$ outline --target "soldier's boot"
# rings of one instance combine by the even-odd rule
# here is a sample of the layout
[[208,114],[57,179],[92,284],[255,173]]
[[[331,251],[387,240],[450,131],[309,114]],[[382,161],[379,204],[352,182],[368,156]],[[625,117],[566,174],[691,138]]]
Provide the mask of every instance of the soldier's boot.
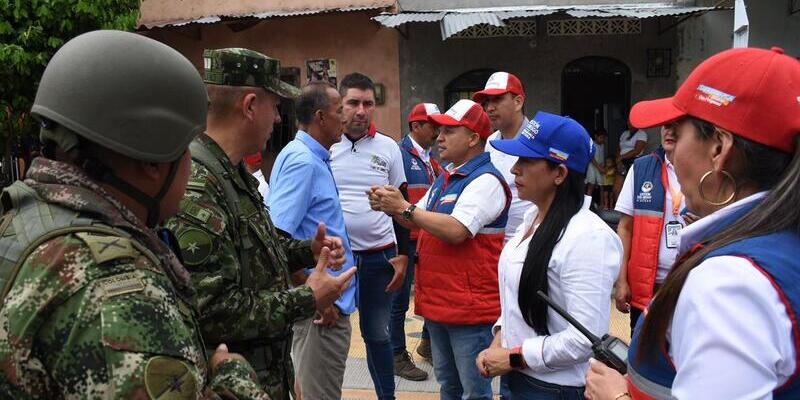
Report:
[[395,375],[413,381],[422,381],[428,379],[428,373],[415,365],[409,352],[405,351],[394,355],[394,365]]
[[422,338],[419,343],[416,350],[417,354],[425,359],[430,362],[432,359],[432,353],[431,346],[429,338]]

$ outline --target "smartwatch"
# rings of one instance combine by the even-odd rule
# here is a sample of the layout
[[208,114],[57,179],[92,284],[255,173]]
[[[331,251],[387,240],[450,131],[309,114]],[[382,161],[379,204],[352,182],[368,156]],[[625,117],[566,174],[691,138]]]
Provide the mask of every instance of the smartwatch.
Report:
[[412,215],[413,211],[418,207],[414,204],[411,204],[407,209],[402,212],[402,217],[405,219],[410,221],[412,219]]

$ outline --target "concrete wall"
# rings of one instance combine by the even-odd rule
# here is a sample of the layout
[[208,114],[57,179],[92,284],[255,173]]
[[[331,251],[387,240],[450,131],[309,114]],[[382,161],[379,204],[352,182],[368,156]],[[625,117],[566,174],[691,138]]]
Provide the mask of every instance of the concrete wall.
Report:
[[379,129],[397,138],[401,136],[400,121],[400,95],[398,34],[396,30],[383,28],[369,19],[375,12],[351,12],[301,17],[267,19],[248,29],[236,33],[223,23],[151,30],[146,34],[175,48],[192,61],[198,68],[202,68],[202,51],[206,48],[241,47],[249,48],[279,59],[283,67],[298,67],[301,71],[301,82],[305,83],[307,79],[305,62],[310,59],[333,58],[337,60],[337,73],[339,81],[348,73],[358,71],[371,77],[373,82],[385,84],[385,104],[377,108],[375,122]]
[[675,74],[665,78],[646,78],[646,49],[651,48],[675,48],[676,34],[674,29],[662,35],[658,34],[658,23],[654,20],[643,20],[642,34],[632,35],[583,36],[548,36],[546,30],[546,19],[539,18],[536,38],[507,37],[476,39],[452,39],[442,42],[438,24],[414,23],[408,28],[408,39],[401,39],[400,47],[401,71],[401,102],[405,126],[405,117],[413,105],[422,101],[430,101],[443,105],[445,85],[461,74],[475,69],[490,68],[512,72],[522,80],[527,92],[526,113],[530,116],[539,110],[560,113],[562,101],[561,97],[562,71],[569,62],[585,56],[598,56],[614,58],[626,64],[631,69],[631,105],[639,100],[668,96],[674,92]]
[[[734,10],[709,12],[690,18],[678,26],[679,52],[676,83],[681,83],[696,66],[711,55],[732,47],[733,39]],[[749,24],[749,47],[769,48],[775,46],[783,48],[786,53],[795,57],[800,57],[800,12],[789,15],[789,2],[782,0],[745,0]],[[697,5],[711,5],[712,0],[705,0]]]
[[745,1],[750,24],[749,47],[769,48],[775,46],[783,48],[786,53],[795,57],[800,57],[800,12],[789,14],[788,1],[780,0],[751,0]]
[[732,47],[733,35],[733,10],[726,10],[722,11],[713,11],[691,17],[678,25],[675,29],[678,33],[678,48],[676,86],[683,82],[692,70],[701,62],[710,56],[724,50]]

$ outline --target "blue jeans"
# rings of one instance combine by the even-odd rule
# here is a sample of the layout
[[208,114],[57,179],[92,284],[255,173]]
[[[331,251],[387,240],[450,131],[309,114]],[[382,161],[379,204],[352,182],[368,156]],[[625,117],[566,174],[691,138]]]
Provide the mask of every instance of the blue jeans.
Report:
[[390,332],[393,354],[400,354],[406,352],[405,322],[406,314],[409,308],[410,296],[411,288],[413,284],[415,267],[416,241],[410,241],[408,248],[409,255],[408,260],[405,279],[402,286],[395,292],[393,293],[391,315]]
[[519,372],[512,372],[507,374],[509,387],[511,394],[510,399],[515,400],[580,400],[584,399],[584,387],[564,386],[545,382],[534,378]]
[[427,320],[427,326],[430,334],[434,369],[437,380],[440,385],[440,400],[492,400],[492,393],[491,380],[481,376],[477,369],[475,361],[479,353],[490,346],[493,337],[491,332],[492,324],[474,325],[459,325],[443,324]]
[[396,256],[396,250],[394,248],[370,253],[354,251],[355,263],[358,268],[359,310],[359,317],[361,333],[365,343],[369,371],[374,384],[378,399],[394,399],[395,389],[393,352],[389,332],[389,327],[393,293],[387,293],[385,289],[393,277],[394,270],[388,260]]

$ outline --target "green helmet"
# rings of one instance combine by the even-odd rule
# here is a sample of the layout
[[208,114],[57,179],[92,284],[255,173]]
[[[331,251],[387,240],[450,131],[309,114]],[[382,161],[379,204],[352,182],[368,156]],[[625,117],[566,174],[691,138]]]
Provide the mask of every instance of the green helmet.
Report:
[[173,162],[185,152],[193,138],[205,129],[208,101],[208,96],[203,81],[195,67],[180,53],[166,45],[138,34],[120,31],[102,30],[83,34],[72,39],[57,51],[47,66],[41,80],[31,113],[40,119],[53,121],[92,142],[134,159],[151,162]]

